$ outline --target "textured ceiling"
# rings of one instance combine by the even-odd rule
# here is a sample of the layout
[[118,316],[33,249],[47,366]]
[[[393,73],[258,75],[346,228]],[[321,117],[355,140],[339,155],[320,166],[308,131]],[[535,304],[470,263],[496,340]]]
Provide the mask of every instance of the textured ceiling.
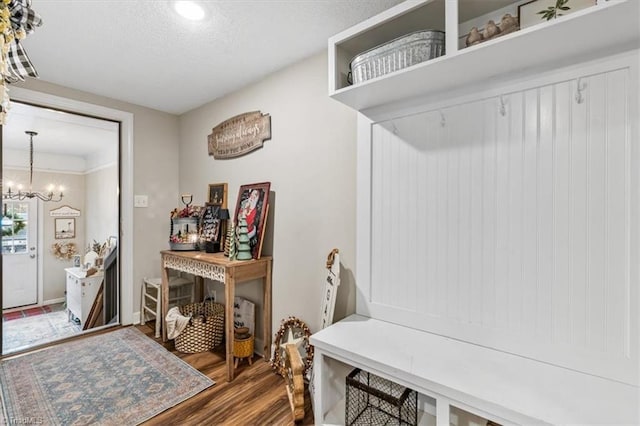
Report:
[[68,87],[176,114],[181,114],[234,91],[288,65],[326,49],[328,37],[401,2],[401,0],[234,0],[200,1],[206,11],[205,19],[197,22],[185,20],[173,11],[173,1],[147,0],[33,0],[32,8],[43,17],[44,24],[24,41],[24,45],[42,80]]
[[[24,131],[34,131],[38,133],[34,138],[34,151],[38,153],[60,154],[87,158],[91,155],[105,150],[105,147],[117,147],[119,131],[118,123],[113,122],[24,104],[17,102],[13,102],[7,116],[6,123],[3,127],[2,148],[20,151],[29,151],[29,137]],[[112,161],[112,158],[105,158],[105,162]]]

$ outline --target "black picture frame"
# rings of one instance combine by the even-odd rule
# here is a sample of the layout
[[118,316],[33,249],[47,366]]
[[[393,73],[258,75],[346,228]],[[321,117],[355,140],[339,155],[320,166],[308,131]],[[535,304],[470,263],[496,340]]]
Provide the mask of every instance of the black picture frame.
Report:
[[55,239],[70,239],[75,238],[76,234],[75,225],[75,218],[69,217],[65,217],[63,218],[55,218],[54,222],[55,230]]
[[225,238],[222,234],[222,222],[220,219],[220,213],[221,205],[210,203],[206,203],[202,211],[200,218],[200,240],[204,242],[206,252],[214,253],[220,251],[222,238]]
[[215,183],[213,184],[209,184],[208,189],[208,203],[211,204],[216,205],[222,208],[227,208],[227,195],[228,183]]

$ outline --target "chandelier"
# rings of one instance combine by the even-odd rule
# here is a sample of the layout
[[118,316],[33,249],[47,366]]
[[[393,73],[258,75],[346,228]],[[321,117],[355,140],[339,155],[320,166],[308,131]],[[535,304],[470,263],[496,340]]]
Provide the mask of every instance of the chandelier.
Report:
[[63,197],[63,188],[59,187],[59,194],[54,194],[53,189],[54,189],[53,185],[50,186],[47,193],[43,193],[32,190],[33,170],[33,136],[37,135],[38,133],[34,131],[26,131],[24,132],[30,136],[30,151],[29,186],[28,191],[22,191],[22,185],[18,185],[17,192],[13,191],[11,182],[7,183],[7,192],[3,192],[2,197],[3,199],[16,200],[20,200],[37,198],[43,201],[48,201],[59,202]]

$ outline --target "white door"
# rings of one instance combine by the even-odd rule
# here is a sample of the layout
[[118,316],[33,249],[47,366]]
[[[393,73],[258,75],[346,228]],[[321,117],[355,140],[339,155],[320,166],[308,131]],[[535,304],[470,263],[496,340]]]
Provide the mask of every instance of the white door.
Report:
[[37,304],[37,200],[12,201],[3,200],[1,226],[2,230],[3,292],[3,309],[33,304]]

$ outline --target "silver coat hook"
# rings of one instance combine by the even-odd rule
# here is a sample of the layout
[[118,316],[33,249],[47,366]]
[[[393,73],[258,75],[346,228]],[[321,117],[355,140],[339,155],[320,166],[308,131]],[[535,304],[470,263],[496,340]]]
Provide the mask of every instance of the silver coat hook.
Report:
[[504,97],[501,95],[499,98],[500,104],[499,111],[502,117],[506,116],[506,107]]
[[439,112],[441,120],[440,123],[441,127],[445,127],[446,125],[446,119],[443,112],[440,110]]
[[583,92],[585,91],[586,87],[587,86],[585,82],[583,82],[581,76],[577,81],[576,91],[575,95],[575,99],[578,104],[582,104],[584,101],[584,97]]

